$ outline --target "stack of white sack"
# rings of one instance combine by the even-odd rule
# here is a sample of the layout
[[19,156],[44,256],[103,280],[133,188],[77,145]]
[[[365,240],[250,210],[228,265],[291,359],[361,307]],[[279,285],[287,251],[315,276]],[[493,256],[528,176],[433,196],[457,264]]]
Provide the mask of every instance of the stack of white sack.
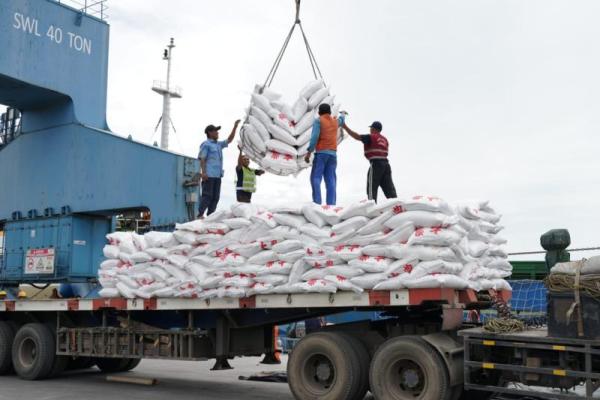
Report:
[[501,290],[511,289],[509,285],[504,279],[512,275],[512,266],[507,259],[508,255],[504,247],[507,241],[497,234],[505,227],[498,225],[501,215],[497,214],[487,201],[458,204],[456,208],[460,226],[467,231],[467,237],[460,242],[458,251],[462,252],[466,263],[461,276],[469,280],[473,289],[480,290],[490,289]]
[[417,196],[409,200],[392,199],[380,202],[365,201],[346,207],[336,207],[301,204],[267,209],[250,204],[235,204],[228,210],[217,211],[205,219],[177,225],[173,233],[151,232],[141,236],[130,232],[118,232],[107,235],[109,243],[104,249],[105,260],[99,268],[99,281],[103,288],[100,293],[102,297],[188,297],[201,298],[250,296],[254,294],[353,291],[444,287],[460,289],[511,289],[503,279],[510,271],[505,252],[499,247],[504,241],[496,236],[498,218],[487,205],[450,207],[445,201],[435,197]]
[[[267,171],[280,175],[286,175],[295,174],[310,165],[304,161],[304,156],[308,151],[314,119],[318,117],[317,111],[320,104],[329,104],[332,109],[332,116],[337,117],[339,112],[339,104],[334,104],[335,96],[330,94],[330,90],[320,78],[311,82],[302,89],[298,98],[293,105],[289,105],[284,102],[281,95],[268,88],[256,85],[244,124],[240,132],[242,150],[254,161]],[[344,138],[340,129],[338,133],[338,143]]]
[[588,259],[583,258],[583,259],[576,261],[571,261],[558,263],[553,266],[550,270],[551,274],[560,274],[575,275],[579,272],[580,275],[596,275],[600,274],[600,256],[593,256]]

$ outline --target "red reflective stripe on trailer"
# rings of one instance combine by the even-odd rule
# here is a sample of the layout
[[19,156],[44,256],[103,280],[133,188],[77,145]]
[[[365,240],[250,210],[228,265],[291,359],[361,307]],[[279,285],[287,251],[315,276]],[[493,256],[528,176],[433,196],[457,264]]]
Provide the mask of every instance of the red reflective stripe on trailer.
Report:
[[476,292],[472,289],[465,289],[467,290],[463,290],[459,291],[459,302],[466,305],[469,304],[476,303],[477,301],[477,296]]
[[409,305],[419,305],[426,301],[445,301],[451,304],[456,303],[456,290],[449,288],[421,288],[417,289],[409,289]]
[[4,311],[15,311],[15,301],[6,301],[4,302],[6,310]]
[[239,301],[239,308],[256,308],[256,296],[252,296],[250,297],[244,298],[240,298]]
[[105,308],[113,308],[121,310],[127,309],[127,299],[119,298],[108,298],[104,299],[93,299],[92,309],[97,310]]
[[156,298],[152,298],[150,299],[144,299],[144,310],[156,310],[157,308],[157,300]]
[[375,291],[371,290],[368,292],[369,296],[369,305],[390,305],[390,292],[388,291]]
[[77,299],[71,299],[67,300],[67,307],[69,311],[75,311],[79,310],[79,300]]

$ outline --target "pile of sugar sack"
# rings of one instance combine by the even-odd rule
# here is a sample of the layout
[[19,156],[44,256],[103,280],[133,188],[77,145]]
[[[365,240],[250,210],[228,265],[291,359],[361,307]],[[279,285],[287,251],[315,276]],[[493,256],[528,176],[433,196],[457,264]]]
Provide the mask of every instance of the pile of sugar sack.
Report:
[[[258,85],[256,86],[246,118],[240,132],[242,150],[255,162],[267,171],[280,175],[286,175],[295,174],[310,165],[304,161],[304,157],[308,150],[314,120],[318,117],[317,111],[320,104],[329,104],[332,109],[332,116],[337,117],[339,110],[339,104],[334,104],[335,96],[330,95],[330,89],[324,85],[323,80],[315,80],[307,84],[301,91],[298,98],[293,105],[289,105],[282,100],[281,94]],[[340,128],[338,135],[338,143],[344,138]]]
[[511,290],[505,279],[511,274],[512,267],[502,246],[507,242],[496,234],[503,228],[497,224],[500,218],[486,202],[463,204],[453,207],[437,197],[417,196],[409,200],[390,199],[379,203],[364,201],[345,208],[307,204],[266,209],[252,204],[235,204],[228,210],[217,211],[205,219],[177,225],[174,232],[151,232],[141,235],[130,232],[117,232],[107,235],[109,242],[104,249],[105,259],[99,269],[100,294],[104,297],[188,297],[201,298],[250,296],[254,294],[353,291],[436,287]]

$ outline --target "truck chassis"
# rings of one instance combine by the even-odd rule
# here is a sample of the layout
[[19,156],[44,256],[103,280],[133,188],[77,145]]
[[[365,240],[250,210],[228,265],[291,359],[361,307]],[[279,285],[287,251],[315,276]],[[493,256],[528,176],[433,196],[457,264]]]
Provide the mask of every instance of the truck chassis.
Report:
[[[593,399],[593,394],[600,386],[600,342],[586,339],[548,337],[548,331],[543,328],[533,329],[522,332],[501,334],[489,333],[480,328],[462,330],[458,333],[464,339],[464,367],[465,389],[473,389],[518,395],[541,396],[540,391],[533,390],[532,386],[561,389],[560,393],[543,393],[543,396],[555,399]],[[581,395],[568,391],[576,385],[584,385],[585,394]],[[530,387],[509,388],[505,386],[509,382],[517,382]]]
[[[462,325],[464,309],[489,305],[482,296],[470,291],[436,288],[356,293],[342,292],[331,294],[271,294],[239,299],[228,298],[205,300],[191,298],[147,299],[73,299],[0,301],[0,373],[7,373],[13,366],[20,378],[33,380],[49,378],[74,365],[89,367],[94,364],[106,372],[126,371],[135,367],[142,358],[182,360],[216,359],[213,370],[230,369],[229,360],[237,356],[265,356],[264,362],[276,362],[274,326],[347,311],[382,311],[386,318],[328,326],[301,339],[292,352],[288,362],[288,381],[293,394],[297,399],[361,399],[369,389],[379,399],[419,398],[425,400],[456,399],[461,396],[463,385],[463,344],[457,333]],[[506,298],[510,293],[499,293]]]

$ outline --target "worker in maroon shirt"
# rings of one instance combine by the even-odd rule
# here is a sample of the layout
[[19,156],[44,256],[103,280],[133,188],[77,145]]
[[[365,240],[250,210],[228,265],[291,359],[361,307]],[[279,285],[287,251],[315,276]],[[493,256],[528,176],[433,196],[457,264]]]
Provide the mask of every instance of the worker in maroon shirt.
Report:
[[367,179],[367,191],[368,199],[377,201],[378,188],[381,187],[386,198],[397,198],[396,192],[392,178],[392,173],[390,165],[388,161],[388,150],[389,146],[388,141],[381,133],[382,129],[382,124],[378,121],[374,121],[370,126],[370,135],[360,135],[352,130],[344,123],[342,127],[350,136],[357,140],[362,142],[364,146],[364,154],[370,163]]

